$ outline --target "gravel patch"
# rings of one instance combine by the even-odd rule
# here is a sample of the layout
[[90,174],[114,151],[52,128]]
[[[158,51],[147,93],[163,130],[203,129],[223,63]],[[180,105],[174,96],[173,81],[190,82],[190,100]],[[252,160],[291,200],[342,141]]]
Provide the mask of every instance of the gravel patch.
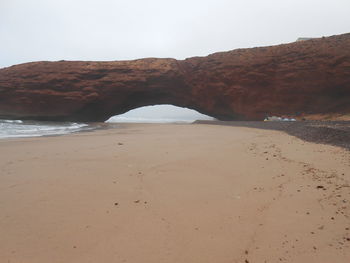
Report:
[[270,130],[274,130],[283,131],[291,135],[299,138],[306,141],[315,143],[326,144],[337,146],[350,150],[350,121],[296,121],[292,122],[286,121],[270,121],[266,122],[260,121],[196,121],[195,124],[203,124],[220,125],[242,127],[246,127]]

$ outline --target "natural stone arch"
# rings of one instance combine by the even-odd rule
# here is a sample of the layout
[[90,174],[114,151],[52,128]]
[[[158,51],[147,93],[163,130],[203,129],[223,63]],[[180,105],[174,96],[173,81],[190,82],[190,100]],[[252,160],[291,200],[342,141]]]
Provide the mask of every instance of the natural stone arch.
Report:
[[114,115],[119,114],[138,107],[157,104],[169,104],[189,108],[221,120],[262,120],[266,114],[273,115],[305,116],[323,118],[331,116],[345,115],[350,113],[350,77],[349,73],[350,57],[350,33],[326,38],[316,39],[277,46],[237,50],[218,53],[204,57],[197,57],[184,60],[150,58],[130,61],[98,62],[69,61],[28,63],[0,69],[0,118],[81,121],[103,121]]

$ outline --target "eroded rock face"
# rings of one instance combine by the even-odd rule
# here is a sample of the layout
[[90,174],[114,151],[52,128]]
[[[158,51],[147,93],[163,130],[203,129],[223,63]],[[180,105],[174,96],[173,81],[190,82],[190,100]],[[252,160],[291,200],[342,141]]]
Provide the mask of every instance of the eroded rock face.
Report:
[[183,60],[150,58],[131,61],[95,62],[68,61],[27,63],[0,69],[0,118],[75,121],[103,121],[114,115],[123,113],[137,107],[159,104],[170,104],[190,108],[222,120],[262,120],[266,115],[289,116],[310,116],[323,118],[350,114],[350,34],[341,35],[269,47],[242,49],[212,54],[206,57],[196,57]]

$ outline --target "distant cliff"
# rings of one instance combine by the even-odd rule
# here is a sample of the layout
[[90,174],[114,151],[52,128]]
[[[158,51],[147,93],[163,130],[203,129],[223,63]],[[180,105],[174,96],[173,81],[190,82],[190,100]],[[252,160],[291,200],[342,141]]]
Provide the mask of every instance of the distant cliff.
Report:
[[350,34],[315,39],[276,46],[234,50],[217,53],[204,57],[195,57],[184,60],[150,58],[130,61],[96,62],[70,61],[27,63],[0,69],[0,118],[19,119],[86,121],[103,121],[114,115],[142,106],[158,104],[170,104],[190,108],[222,120],[261,120],[267,115],[302,117],[322,119],[329,119],[350,116]]

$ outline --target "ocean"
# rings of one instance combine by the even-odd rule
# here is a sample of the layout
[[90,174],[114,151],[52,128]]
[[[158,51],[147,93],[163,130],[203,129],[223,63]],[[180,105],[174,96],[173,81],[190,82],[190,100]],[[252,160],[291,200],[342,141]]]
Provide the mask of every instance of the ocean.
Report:
[[[90,124],[84,123],[62,122],[47,122],[33,121],[11,120],[0,120],[0,139],[9,138],[32,137],[48,136],[61,135],[85,131],[89,131],[94,130],[100,128],[108,128],[108,123],[191,123],[195,120],[177,119],[153,118],[141,118],[123,117],[115,116],[106,121],[107,125],[104,123],[96,123]],[[117,127],[114,124],[113,127]]]
[[0,139],[5,138],[32,137],[46,136],[61,135],[84,131],[94,130],[103,126],[104,128],[108,127],[108,123],[191,123],[197,120],[213,120],[213,118],[190,109],[178,107],[171,105],[158,105],[154,106],[148,106],[135,109],[123,114],[111,117],[110,119],[106,121],[107,125],[103,123],[93,123],[93,124],[69,122],[47,122],[33,121],[11,120],[0,120]]
[[0,139],[5,138],[31,137],[47,136],[54,135],[60,135],[89,130],[95,129],[96,128],[86,124],[82,123],[62,122],[45,122],[33,121],[11,120],[0,120]]
[[106,121],[108,123],[191,123],[195,121],[194,119],[176,118],[156,118],[136,117],[129,117],[119,116],[115,116]]

